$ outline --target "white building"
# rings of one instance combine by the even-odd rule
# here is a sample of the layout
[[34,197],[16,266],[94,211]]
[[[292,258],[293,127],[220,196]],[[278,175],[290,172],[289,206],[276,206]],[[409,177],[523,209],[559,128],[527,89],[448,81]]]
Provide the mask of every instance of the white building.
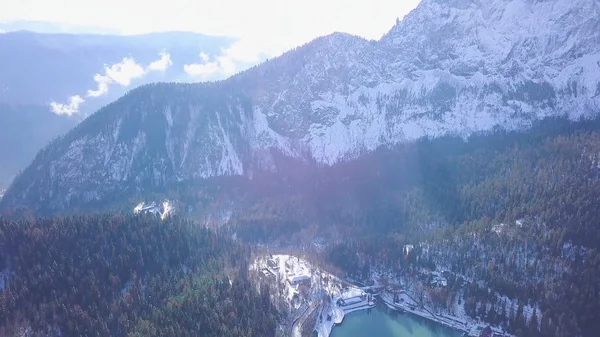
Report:
[[298,275],[293,274],[289,275],[288,275],[287,279],[289,284],[294,285],[296,285],[307,281],[310,280],[310,276],[308,275],[302,274]]

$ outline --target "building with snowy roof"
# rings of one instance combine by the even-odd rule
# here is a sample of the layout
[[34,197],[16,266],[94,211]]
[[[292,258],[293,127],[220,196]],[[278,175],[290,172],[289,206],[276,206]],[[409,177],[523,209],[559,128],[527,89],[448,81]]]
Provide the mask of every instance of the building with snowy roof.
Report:
[[340,298],[338,301],[338,305],[342,307],[348,306],[362,302],[365,299],[361,296],[353,296],[355,297],[345,298]]
[[302,274],[298,275],[292,274],[287,277],[287,280],[290,285],[296,285],[301,283],[306,282],[310,280],[310,276],[305,274]]

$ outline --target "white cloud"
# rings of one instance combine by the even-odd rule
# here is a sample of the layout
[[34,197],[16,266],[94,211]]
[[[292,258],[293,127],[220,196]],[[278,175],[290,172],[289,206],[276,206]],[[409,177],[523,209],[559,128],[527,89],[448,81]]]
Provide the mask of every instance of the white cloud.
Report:
[[[100,97],[108,92],[109,85],[116,83],[120,84],[122,86],[129,86],[132,80],[144,76],[146,70],[141,65],[137,64],[133,58],[124,58],[121,63],[114,64],[110,67],[106,66],[104,70],[105,75],[97,74],[93,77],[97,85],[97,90],[88,90],[88,97]],[[160,60],[152,63],[151,65],[157,62],[161,63],[164,57],[163,55]],[[170,55],[166,54],[168,56],[168,60],[170,63]]]
[[115,82],[123,86],[129,86],[132,80],[136,78],[142,77],[145,73],[144,69],[141,65],[137,64],[133,58],[124,58],[122,62],[115,64],[109,68],[105,66],[105,72],[108,77]]
[[225,51],[225,55],[230,59],[245,63],[252,63],[257,62],[266,57],[278,56],[279,55],[286,50],[294,46],[290,44],[282,46],[268,39],[256,38],[246,38],[237,41]]
[[125,58],[119,63],[114,64],[111,66],[105,66],[104,71],[104,75],[98,74],[94,75],[94,79],[97,84],[97,90],[90,89],[87,93],[88,97],[98,97],[107,93],[110,85],[116,83],[124,87],[129,86],[134,79],[143,77],[148,71],[166,71],[173,63],[170,54],[164,51],[159,54],[161,57],[160,59],[151,63],[146,69],[141,65],[135,62],[134,58]]
[[162,58],[158,60],[153,62],[148,66],[147,70],[150,71],[161,71],[163,72],[167,70],[173,63],[171,59],[170,54],[165,52],[160,52],[161,57]]
[[219,79],[229,76],[259,62],[268,57],[276,56],[282,53],[286,49],[272,44],[265,43],[265,41],[261,41],[250,39],[244,39],[236,42],[227,49],[222,50],[221,54],[211,61],[208,55],[204,53],[199,54],[202,62],[184,65],[184,70],[189,76],[196,77],[202,80]]
[[192,64],[184,65],[184,71],[189,75],[193,77],[197,77],[203,80],[209,79],[211,77],[221,72],[222,70],[217,60],[214,62],[208,62]]
[[98,97],[103,95],[108,92],[108,85],[113,82],[112,81],[109,76],[105,76],[98,74],[97,73],[94,77],[95,82],[98,84],[97,90],[93,90],[89,89],[87,93],[88,97]]
[[[90,88],[87,92],[87,97],[95,98],[103,95],[107,93],[111,84],[118,84],[124,87],[129,86],[133,80],[144,76],[147,72],[154,71],[166,71],[173,63],[169,53],[165,52],[160,52],[160,59],[151,63],[145,68],[139,64],[132,58],[123,58],[122,62],[114,64],[110,66],[104,66],[104,75],[98,73],[93,77],[98,87],[94,90]],[[55,102],[50,102],[51,110],[55,113],[61,115],[71,115],[79,112],[79,105],[85,101],[80,95],[75,95],[70,97],[68,104],[62,104]]]
[[60,104],[55,102],[51,102],[50,107],[51,105],[51,111],[59,115],[72,115],[79,112],[79,105],[85,101],[81,96],[77,95],[70,97],[68,104]]

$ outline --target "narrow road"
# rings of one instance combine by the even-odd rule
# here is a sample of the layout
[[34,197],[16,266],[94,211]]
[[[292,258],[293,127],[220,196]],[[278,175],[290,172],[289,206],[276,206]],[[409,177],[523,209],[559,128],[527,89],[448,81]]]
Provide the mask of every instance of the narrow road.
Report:
[[292,329],[292,336],[295,337],[301,337],[302,328],[304,323],[309,316],[321,305],[319,304],[312,303],[304,312],[293,324]]
[[406,291],[405,294],[412,300],[416,303],[424,310],[433,316],[434,318],[438,319],[437,315],[432,312],[428,309],[426,308],[424,304],[417,301]]

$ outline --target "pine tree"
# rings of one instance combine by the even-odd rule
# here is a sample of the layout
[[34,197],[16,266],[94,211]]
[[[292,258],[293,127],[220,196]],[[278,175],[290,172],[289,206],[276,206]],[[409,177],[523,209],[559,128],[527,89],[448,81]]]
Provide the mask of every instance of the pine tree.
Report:
[[507,322],[508,320],[506,316],[506,301],[505,297],[502,301],[501,305],[500,314],[500,318],[501,322]]
[[514,302],[515,301],[511,302],[511,305],[508,318],[509,326],[509,330],[513,332],[516,330],[515,323],[515,309]]
[[529,335],[534,336],[536,336],[538,332],[538,323],[537,312],[537,308],[534,307],[533,309],[533,313],[529,322],[528,331],[529,331]]
[[518,329],[525,330],[525,321],[523,304],[521,301],[518,306],[515,318],[515,328]]

